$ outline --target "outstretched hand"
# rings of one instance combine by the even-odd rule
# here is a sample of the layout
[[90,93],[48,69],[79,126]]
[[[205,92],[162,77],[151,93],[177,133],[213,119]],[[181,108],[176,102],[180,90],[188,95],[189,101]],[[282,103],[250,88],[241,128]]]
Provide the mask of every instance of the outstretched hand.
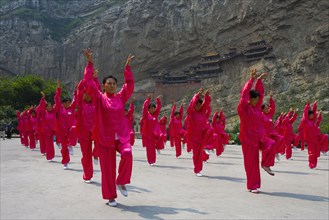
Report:
[[93,54],[90,48],[86,49],[84,49],[84,54],[88,62],[94,63],[93,62]]
[[257,72],[257,70],[255,69],[251,69],[251,76],[253,79],[256,78]]
[[197,94],[200,95],[203,93],[204,89],[205,88],[201,87],[198,92]]
[[96,78],[98,77],[98,72],[99,72],[98,68],[96,68],[93,73],[93,77]]
[[162,95],[158,95],[156,99],[161,99]]
[[130,54],[129,53],[125,66],[130,66],[133,58],[134,58],[134,56]]
[[259,79],[265,79],[267,77],[268,73],[266,72],[262,73],[258,78]]
[[43,98],[45,98],[45,94],[42,90],[40,93],[41,94]]

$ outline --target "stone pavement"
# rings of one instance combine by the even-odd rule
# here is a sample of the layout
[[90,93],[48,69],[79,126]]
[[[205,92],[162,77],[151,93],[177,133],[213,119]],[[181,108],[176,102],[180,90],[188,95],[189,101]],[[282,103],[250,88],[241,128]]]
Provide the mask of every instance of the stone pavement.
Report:
[[203,177],[196,177],[193,173],[191,155],[183,151],[183,157],[176,160],[174,149],[167,146],[161,155],[157,155],[157,166],[151,167],[147,164],[146,159],[145,149],[141,147],[141,141],[137,139],[133,150],[134,160],[132,182],[127,187],[130,195],[125,199],[118,190],[118,207],[114,208],[107,206],[101,196],[100,169],[96,166],[95,173],[92,184],[85,184],[82,179],[82,169],[80,161],[81,153],[78,144],[69,164],[69,170],[62,170],[60,151],[56,148],[55,162],[47,162],[45,158],[39,151],[32,151],[20,145],[19,139],[0,141],[1,157],[1,219],[328,219],[329,205],[329,171],[328,156],[321,156],[318,163],[318,167],[314,170],[308,169],[307,151],[293,151],[293,161],[287,161],[282,157],[273,169],[277,174],[273,177],[261,169],[262,186],[260,194],[253,194],[246,191],[246,183],[241,150],[241,146],[228,145],[222,157],[218,158],[212,155],[208,163],[204,164]]

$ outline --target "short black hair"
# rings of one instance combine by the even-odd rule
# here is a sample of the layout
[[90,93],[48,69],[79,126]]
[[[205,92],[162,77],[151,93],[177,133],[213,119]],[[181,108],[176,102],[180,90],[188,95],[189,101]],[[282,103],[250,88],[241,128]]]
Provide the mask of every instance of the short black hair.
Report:
[[261,107],[262,111],[266,106],[268,106],[266,103],[264,105],[263,103]]
[[309,115],[313,114],[314,116],[314,112],[311,110],[309,110],[308,112],[308,116]]
[[203,99],[199,98],[196,103],[197,104],[198,103],[202,104],[203,103]]
[[71,102],[72,101],[70,97],[66,97],[62,99],[62,103],[70,101]]
[[156,108],[156,107],[155,103],[151,103],[148,105],[148,109],[150,109],[152,107]]
[[255,98],[260,97],[259,91],[258,93],[256,90],[250,90],[249,92],[250,98]]
[[174,114],[175,117],[177,114],[180,115],[180,112],[176,111]]
[[107,80],[107,79],[111,78],[115,80],[116,84],[117,82],[117,78],[112,75],[109,75],[103,78],[103,84],[105,84]]

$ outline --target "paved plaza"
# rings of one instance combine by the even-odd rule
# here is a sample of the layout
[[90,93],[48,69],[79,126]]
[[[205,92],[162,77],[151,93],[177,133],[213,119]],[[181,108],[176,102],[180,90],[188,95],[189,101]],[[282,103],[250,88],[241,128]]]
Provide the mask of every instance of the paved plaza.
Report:
[[167,146],[157,158],[156,166],[151,167],[147,164],[145,149],[141,147],[141,140],[137,139],[133,151],[134,158],[133,173],[131,184],[127,186],[129,193],[129,197],[123,197],[118,190],[118,206],[114,208],[107,206],[101,195],[100,168],[96,166],[92,184],[86,184],[82,179],[81,152],[78,144],[75,148],[68,170],[63,170],[60,153],[56,146],[56,156],[53,162],[47,162],[45,157],[40,155],[39,148],[34,151],[24,147],[20,143],[18,138],[0,141],[1,154],[1,219],[328,219],[329,205],[329,156],[321,156],[316,169],[312,170],[308,168],[308,158],[307,151],[293,151],[292,161],[288,161],[282,157],[273,168],[276,174],[273,178],[261,169],[262,186],[260,195],[249,193],[246,189],[246,183],[241,146],[233,145],[228,145],[222,156],[218,158],[212,154],[208,163],[204,163],[203,177],[196,177],[193,172],[192,155],[183,150],[182,158],[176,160],[174,149]]

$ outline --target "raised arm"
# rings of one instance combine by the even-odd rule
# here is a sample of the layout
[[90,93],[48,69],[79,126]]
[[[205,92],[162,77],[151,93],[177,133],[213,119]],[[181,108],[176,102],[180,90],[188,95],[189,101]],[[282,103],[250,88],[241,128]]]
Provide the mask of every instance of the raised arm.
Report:
[[196,93],[191,100],[187,109],[187,114],[191,114],[195,111],[194,110],[196,103],[200,97],[200,94],[198,93]]
[[158,96],[156,99],[156,109],[155,110],[154,115],[158,117],[160,115],[161,107],[162,109],[162,104],[160,98],[162,96]]
[[271,118],[274,116],[276,109],[276,105],[273,99],[271,94],[270,93],[269,106],[269,111],[268,115],[269,114]]
[[129,99],[133,93],[134,89],[134,79],[133,74],[130,67],[132,60],[135,57],[130,54],[129,54],[127,59],[124,71],[124,84],[122,88],[119,92],[118,94],[122,97],[124,103],[126,103]]
[[316,123],[317,127],[319,127],[321,123],[322,119],[322,114],[321,111],[318,115],[317,122]]
[[212,125],[214,128],[216,121],[216,119],[218,115],[218,112],[216,111],[213,116],[212,119]]
[[57,84],[58,84],[55,95],[54,100],[54,108],[55,112],[58,112],[59,108],[60,110],[61,102],[61,97],[60,99],[62,88],[61,90],[60,84],[58,79]]
[[149,106],[151,99],[150,95],[144,102],[143,107],[143,118],[147,118],[148,109],[148,105]]
[[249,93],[252,88],[252,86],[254,81],[255,75],[252,75],[252,76],[246,83],[242,89],[240,93],[241,95],[240,100],[238,106],[238,110],[239,114],[243,113],[245,108],[249,103],[250,97]]
[[181,104],[179,112],[180,112],[180,115],[179,120],[181,121],[183,118],[183,105]]
[[170,123],[174,117],[174,116],[176,109],[176,104],[173,104],[172,107],[170,118]]

